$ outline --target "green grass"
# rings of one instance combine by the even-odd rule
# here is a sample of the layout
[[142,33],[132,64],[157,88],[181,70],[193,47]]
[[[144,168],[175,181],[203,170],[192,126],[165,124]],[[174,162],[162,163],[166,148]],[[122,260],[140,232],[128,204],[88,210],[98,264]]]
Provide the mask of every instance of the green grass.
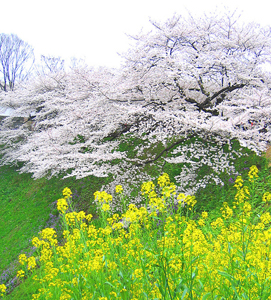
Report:
[[63,179],[57,178],[53,178],[49,180],[45,178],[33,180],[30,174],[19,174],[14,167],[4,166],[0,168],[0,200],[1,204],[0,217],[0,251],[1,255],[0,262],[0,283],[6,283],[14,278],[18,264],[18,255],[21,253],[29,253],[33,252],[31,241],[32,237],[38,234],[42,228],[53,226],[55,223],[57,228],[59,214],[56,208],[56,200],[62,197],[62,191],[67,185],[73,190],[74,196],[75,206],[88,212],[89,211],[93,212],[94,210],[90,203],[93,197],[93,193],[111,179],[103,178],[90,177],[79,180],[72,178]]

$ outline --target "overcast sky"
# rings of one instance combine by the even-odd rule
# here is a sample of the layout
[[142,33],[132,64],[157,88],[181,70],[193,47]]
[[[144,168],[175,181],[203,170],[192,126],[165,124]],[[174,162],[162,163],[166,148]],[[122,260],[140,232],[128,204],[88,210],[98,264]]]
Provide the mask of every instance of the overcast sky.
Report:
[[125,52],[129,46],[129,40],[125,34],[136,34],[142,29],[149,30],[151,27],[149,19],[162,21],[168,19],[175,13],[184,15],[189,11],[194,15],[200,15],[205,12],[224,9],[225,5],[232,10],[237,9],[242,13],[242,18],[246,21],[254,21],[263,25],[271,25],[270,11],[271,5],[268,0],[239,0],[215,1],[207,0],[203,1],[187,0],[102,0],[0,0],[1,7],[0,28],[0,33],[14,33],[34,47],[37,59],[42,55],[60,56],[67,60],[72,57],[84,58],[89,65],[97,66],[102,65],[112,67],[118,67],[121,60],[117,53]]

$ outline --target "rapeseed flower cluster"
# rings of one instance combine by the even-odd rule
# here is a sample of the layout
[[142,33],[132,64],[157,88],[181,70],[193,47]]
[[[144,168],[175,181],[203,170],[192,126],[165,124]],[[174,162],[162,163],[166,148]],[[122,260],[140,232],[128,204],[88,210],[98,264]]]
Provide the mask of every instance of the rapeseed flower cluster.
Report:
[[251,167],[248,173],[249,181],[251,182],[255,182],[253,181],[260,176],[258,176],[258,172],[259,172],[257,167],[255,165],[251,166]]
[[63,213],[65,213],[66,212],[68,208],[68,204],[66,199],[64,198],[60,198],[62,199],[58,199],[57,204],[57,209]]
[[157,183],[158,181],[158,185],[162,188],[166,186],[169,186],[170,184],[170,179],[168,174],[167,173],[163,173],[163,175],[159,177]]
[[123,187],[121,185],[117,185],[115,189],[116,193],[122,193],[123,191]]
[[[108,194],[104,191],[100,192],[101,191],[97,191],[94,193],[95,201],[96,203],[98,208],[105,212],[110,211],[111,207],[110,208],[110,204],[112,201],[112,195]],[[120,191],[119,188],[118,190]]]
[[6,291],[7,288],[6,288],[5,284],[0,284],[0,296],[3,297],[5,295]]
[[[56,244],[56,234],[53,229],[42,231],[38,237],[33,238],[33,245],[38,248],[35,260],[40,266],[39,272],[32,278],[39,286],[31,299],[98,299],[102,300],[111,299],[214,299],[224,297],[224,299],[271,299],[271,230],[270,226],[271,216],[267,206],[261,213],[252,210],[250,180],[245,188],[242,177],[237,177],[235,184],[236,192],[235,203],[224,202],[219,215],[214,218],[204,211],[196,217],[193,211],[197,209],[195,196],[180,194],[176,198],[182,204],[174,214],[168,209],[167,202],[173,196],[174,188],[169,196],[161,191],[166,187],[174,186],[164,173],[158,180],[158,193],[153,182],[144,183],[141,190],[144,198],[149,200],[148,205],[158,209],[158,214],[144,206],[140,207],[130,204],[126,212],[109,216],[103,226],[81,213],[63,213],[64,230],[63,234],[64,242]],[[19,274],[29,274],[33,269],[32,264],[34,260],[21,255],[18,260],[24,267]],[[103,192],[95,192],[97,204],[110,204],[113,197]],[[263,201],[269,198],[269,191],[263,191]],[[251,174],[256,174],[253,166]],[[163,205],[163,210],[158,208]]]
[[193,210],[194,206],[196,205],[197,201],[195,198],[195,196],[187,195],[186,195],[182,193],[180,193],[177,198],[178,202],[182,207],[186,205],[187,205],[189,210]]
[[141,187],[141,191],[142,195],[144,195],[149,194],[149,193],[154,191],[155,187],[154,183],[151,181],[147,182],[144,182]]
[[228,219],[232,217],[233,213],[233,211],[229,206],[227,202],[224,202],[223,205],[224,206],[220,209],[223,217],[224,219]]
[[271,201],[271,193],[269,192],[265,192],[267,193],[264,193],[262,200],[262,201],[267,203]]
[[165,173],[159,177],[157,181],[159,186],[161,189],[161,193],[163,198],[169,198],[175,195],[176,195],[176,187],[174,183],[170,182],[170,179],[168,174]]

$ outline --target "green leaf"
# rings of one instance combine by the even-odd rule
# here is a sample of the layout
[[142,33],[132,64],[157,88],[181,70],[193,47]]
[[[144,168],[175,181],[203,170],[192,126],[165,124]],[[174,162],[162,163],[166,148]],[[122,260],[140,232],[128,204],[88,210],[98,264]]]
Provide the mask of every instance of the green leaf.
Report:
[[203,296],[202,299],[203,300],[205,300],[209,298],[207,297],[211,295],[211,292],[209,292]]
[[189,290],[188,288],[184,288],[186,289],[183,291],[183,295],[182,293],[181,299],[184,299],[185,296]]
[[157,283],[154,284],[159,288],[159,290],[163,297],[165,297],[165,291],[163,291],[163,289],[161,285]]
[[111,284],[111,283],[106,281],[105,284],[107,284],[111,286],[113,288],[115,288],[115,286]]
[[222,275],[224,277],[230,281],[232,288],[234,291],[236,296],[238,296],[238,293],[236,289],[237,284],[236,283],[236,279],[234,277],[227,273],[226,272],[218,271],[218,274]]
[[120,270],[119,272],[119,276],[122,278],[123,278],[123,274]]

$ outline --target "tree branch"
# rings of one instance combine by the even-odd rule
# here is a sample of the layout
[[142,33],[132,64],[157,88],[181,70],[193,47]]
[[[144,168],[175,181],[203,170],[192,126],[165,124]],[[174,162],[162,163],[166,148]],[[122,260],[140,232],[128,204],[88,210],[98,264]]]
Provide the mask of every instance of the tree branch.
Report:
[[203,110],[211,106],[211,101],[218,97],[220,95],[222,96],[217,100],[216,105],[220,104],[225,98],[226,94],[226,93],[231,92],[237,89],[243,88],[246,85],[244,84],[234,84],[236,85],[226,87],[215,93],[210,97],[207,97],[204,102],[199,104],[198,106],[200,110]]
[[161,152],[153,159],[144,161],[141,163],[135,165],[137,166],[141,166],[152,163],[153,162],[157,160],[166,152],[170,150],[177,145],[186,141],[196,136],[196,133],[191,134],[189,137],[183,138],[178,140],[168,147],[166,148]]

